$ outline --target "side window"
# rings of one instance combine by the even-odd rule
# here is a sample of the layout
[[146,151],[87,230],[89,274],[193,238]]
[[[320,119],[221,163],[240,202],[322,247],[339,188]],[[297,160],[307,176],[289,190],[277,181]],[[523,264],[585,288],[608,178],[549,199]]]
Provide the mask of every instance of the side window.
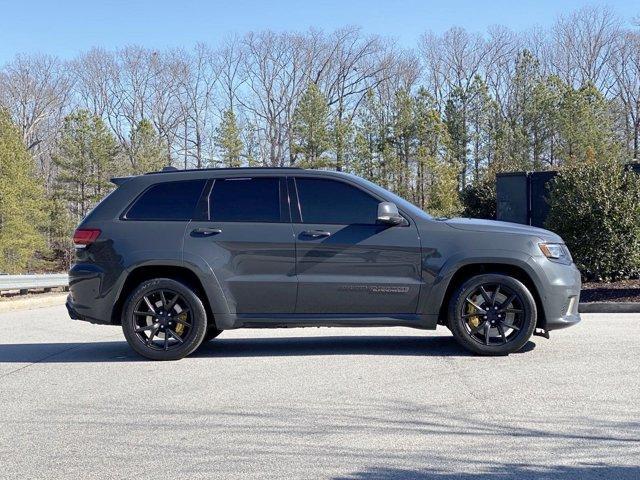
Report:
[[165,182],[156,184],[145,191],[129,209],[125,215],[126,220],[180,220],[187,221],[192,219],[193,213],[207,180],[193,180],[189,181]]
[[303,223],[322,224],[377,224],[377,209],[379,201],[370,195],[357,188],[343,182],[327,179],[297,177],[296,182]]
[[279,178],[264,177],[246,178],[215,179],[209,199],[211,220],[219,222],[260,222],[275,223],[284,221],[284,215],[281,215],[280,184]]

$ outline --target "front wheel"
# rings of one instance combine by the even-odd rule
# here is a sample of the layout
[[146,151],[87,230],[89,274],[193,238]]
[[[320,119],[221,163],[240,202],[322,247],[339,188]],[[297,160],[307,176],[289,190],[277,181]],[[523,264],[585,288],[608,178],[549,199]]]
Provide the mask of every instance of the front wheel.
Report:
[[145,281],[134,290],[128,298],[123,308],[122,326],[125,337],[130,346],[139,354],[153,360],[175,360],[183,358],[193,352],[202,342],[207,329],[206,311],[199,297],[187,285],[172,279],[159,278]]
[[504,355],[518,351],[527,343],[534,331],[537,319],[537,311],[535,301],[531,293],[524,284],[510,276],[498,274],[484,274],[470,278],[459,287],[451,299],[448,315],[449,326],[456,340],[467,349],[482,355]]

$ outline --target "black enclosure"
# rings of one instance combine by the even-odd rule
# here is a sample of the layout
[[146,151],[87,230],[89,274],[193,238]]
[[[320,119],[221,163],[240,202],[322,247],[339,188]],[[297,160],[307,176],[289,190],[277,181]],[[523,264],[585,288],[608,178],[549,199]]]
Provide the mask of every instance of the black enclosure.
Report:
[[496,216],[498,220],[543,227],[549,212],[549,206],[546,199],[549,194],[549,183],[558,172],[552,171],[544,172],[517,172],[497,174],[496,179],[496,186],[497,208]]
[[496,175],[496,199],[497,203],[496,218],[498,220],[524,224],[529,224],[530,213],[529,210],[530,199],[529,188],[529,177],[527,172],[513,172],[511,173],[504,173]]
[[[544,228],[549,211],[549,205],[547,201],[550,191],[550,182],[557,175],[557,171],[545,171],[541,172],[513,172],[496,174],[496,192],[497,204],[496,219],[511,222],[530,225]],[[640,163],[635,162],[627,164],[627,168],[640,175]]]

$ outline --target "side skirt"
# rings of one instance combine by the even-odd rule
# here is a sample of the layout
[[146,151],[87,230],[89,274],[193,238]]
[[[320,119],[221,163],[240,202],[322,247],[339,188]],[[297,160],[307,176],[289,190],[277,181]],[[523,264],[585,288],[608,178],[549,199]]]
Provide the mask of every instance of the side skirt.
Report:
[[347,314],[214,314],[216,326],[220,330],[243,328],[286,328],[309,327],[379,327],[400,326],[421,329],[435,329],[437,325],[438,315],[399,314],[363,315]]

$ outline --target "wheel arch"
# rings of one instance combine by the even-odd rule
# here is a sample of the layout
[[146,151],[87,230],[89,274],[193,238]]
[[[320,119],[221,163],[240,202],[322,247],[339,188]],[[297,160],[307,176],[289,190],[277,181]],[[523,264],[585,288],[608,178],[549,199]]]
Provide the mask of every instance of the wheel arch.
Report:
[[111,322],[114,324],[121,324],[122,311],[125,301],[133,290],[144,281],[154,278],[169,278],[183,283],[193,289],[201,299],[206,311],[208,323],[215,325],[215,317],[212,311],[211,306],[210,299],[199,276],[192,270],[183,266],[171,265],[158,265],[154,264],[137,266],[128,273],[116,300],[112,311]]
[[539,290],[530,273],[522,266],[509,263],[495,262],[475,262],[462,265],[454,271],[449,280],[443,295],[438,314],[438,324],[446,324],[448,307],[452,296],[456,289],[465,281],[473,276],[483,274],[491,273],[508,275],[522,282],[530,291],[535,301],[538,314],[536,323],[536,327],[543,328],[546,322],[544,306],[543,306]]

